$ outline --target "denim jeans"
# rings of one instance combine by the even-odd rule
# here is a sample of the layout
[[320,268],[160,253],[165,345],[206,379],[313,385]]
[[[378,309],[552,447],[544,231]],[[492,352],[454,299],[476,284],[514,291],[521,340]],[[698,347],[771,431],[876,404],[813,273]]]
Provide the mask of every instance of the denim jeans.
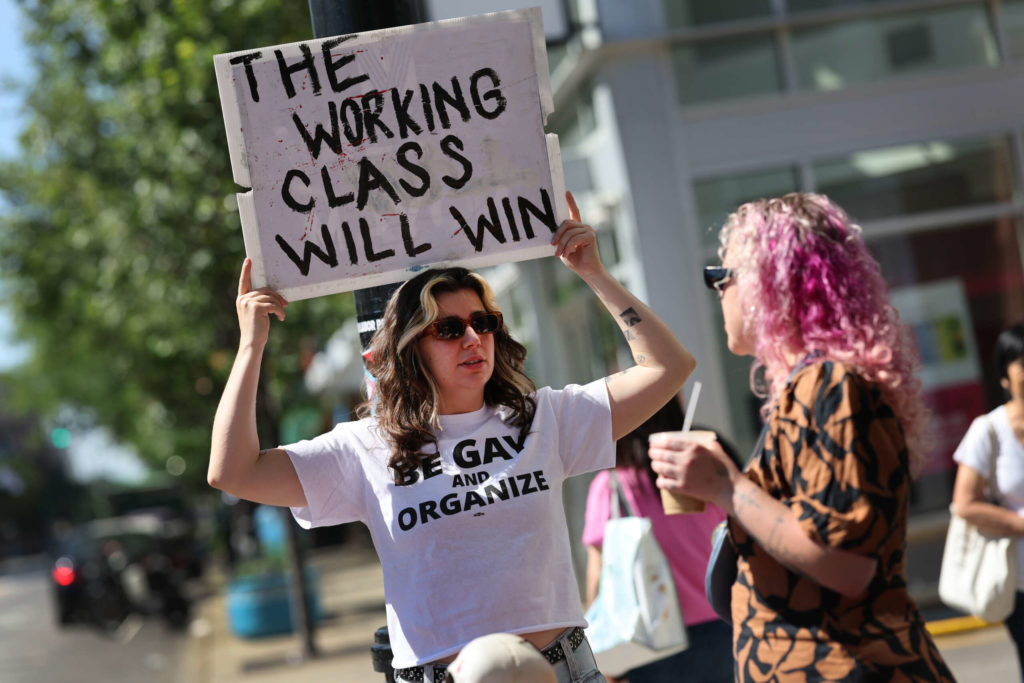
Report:
[[628,676],[629,683],[731,683],[734,679],[734,662],[731,624],[716,619],[687,627],[689,642],[687,649],[647,665],[629,671]]
[[1018,591],[1016,594],[1015,605],[1013,610],[1004,623],[1016,648],[1017,652],[1019,669],[1021,673],[1021,680],[1024,681],[1024,592]]
[[606,679],[599,670],[588,640],[584,639],[575,652],[571,650],[568,639],[571,629],[567,629],[559,637],[563,650],[566,654],[566,658],[557,663],[554,667],[558,683],[606,683]]

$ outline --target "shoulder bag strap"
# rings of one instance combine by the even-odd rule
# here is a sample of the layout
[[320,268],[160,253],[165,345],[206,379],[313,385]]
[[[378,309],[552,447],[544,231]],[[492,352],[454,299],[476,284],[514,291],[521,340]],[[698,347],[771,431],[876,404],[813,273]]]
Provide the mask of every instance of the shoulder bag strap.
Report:
[[624,513],[625,516],[636,516],[629,503],[615,470],[613,469],[610,473],[609,481],[611,493],[611,518],[617,518]]
[[995,500],[997,504],[1001,505],[1000,498],[1000,491],[996,480],[997,460],[1000,452],[998,436],[991,415],[986,415],[984,419],[990,439],[992,451],[992,457],[990,460],[990,475],[988,483],[990,494]]

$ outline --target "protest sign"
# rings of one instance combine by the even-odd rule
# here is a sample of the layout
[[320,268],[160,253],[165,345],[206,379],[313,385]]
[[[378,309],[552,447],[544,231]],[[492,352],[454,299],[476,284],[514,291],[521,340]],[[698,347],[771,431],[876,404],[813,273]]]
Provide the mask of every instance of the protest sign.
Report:
[[552,103],[540,9],[532,8],[360,33],[218,55],[214,59],[235,181],[250,190],[237,195],[247,255],[253,259],[253,287],[271,286],[291,300],[403,281],[425,267],[457,264],[474,267],[551,255],[550,238],[567,212],[557,137],[543,132]]

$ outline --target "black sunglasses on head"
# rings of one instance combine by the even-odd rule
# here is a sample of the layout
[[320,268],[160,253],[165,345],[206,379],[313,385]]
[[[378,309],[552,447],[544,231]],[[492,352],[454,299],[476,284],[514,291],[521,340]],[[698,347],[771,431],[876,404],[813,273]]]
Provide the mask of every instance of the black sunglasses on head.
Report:
[[430,335],[442,340],[455,340],[460,339],[464,336],[467,326],[471,327],[477,334],[485,334],[494,333],[502,327],[502,316],[500,312],[477,313],[469,319],[462,319],[454,316],[441,319],[431,323],[423,330],[423,335]]
[[735,275],[735,270],[733,269],[720,266],[705,266],[703,273],[703,277],[706,288],[713,289],[720,294],[724,291],[725,287],[732,279]]

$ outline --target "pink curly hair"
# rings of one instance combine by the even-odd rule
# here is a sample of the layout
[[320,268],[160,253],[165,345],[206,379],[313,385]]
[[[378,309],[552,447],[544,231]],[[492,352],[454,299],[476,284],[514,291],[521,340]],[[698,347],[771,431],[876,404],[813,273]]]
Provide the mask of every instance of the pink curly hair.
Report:
[[858,226],[852,223],[844,211],[822,194],[792,193],[782,197],[745,203],[729,216],[721,231],[719,254],[724,260],[727,247],[736,272],[740,309],[746,312],[744,325],[755,341],[755,362],[750,376],[756,392],[755,372],[764,366],[768,400],[762,410],[764,417],[785,385],[795,357],[814,352],[843,363],[868,380],[876,382],[902,422],[914,472],[919,470],[925,451],[923,443],[927,413],[920,399],[920,384],[914,373],[918,359],[901,326],[876,260],[869,254]]

